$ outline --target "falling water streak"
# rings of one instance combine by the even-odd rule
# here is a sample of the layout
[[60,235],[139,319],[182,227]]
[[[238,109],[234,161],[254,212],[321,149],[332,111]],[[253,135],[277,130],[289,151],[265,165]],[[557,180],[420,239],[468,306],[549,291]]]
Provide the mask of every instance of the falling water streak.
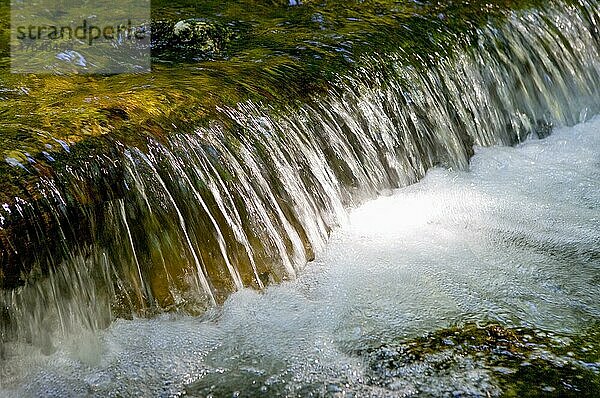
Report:
[[[552,124],[572,124],[600,111],[600,63],[597,2],[581,1],[572,5],[550,6],[545,10],[513,13],[502,28],[491,24],[481,29],[473,46],[439,60],[429,69],[407,66],[401,53],[365,57],[354,74],[337,77],[327,96],[314,97],[300,108],[276,110],[261,103],[246,102],[216,109],[228,123],[213,122],[209,127],[197,127],[186,134],[172,133],[164,143],[149,141],[149,155],[136,148],[123,149],[124,196],[107,202],[98,218],[105,221],[100,232],[94,229],[93,244],[69,244],[66,233],[74,226],[60,223],[58,233],[65,245],[62,264],[39,265],[50,270],[48,281],[1,293],[0,301],[7,307],[20,337],[35,335],[52,316],[44,313],[51,301],[62,331],[70,329],[69,323],[98,326],[97,313],[110,310],[108,303],[117,296],[129,297],[129,293],[147,291],[148,301],[157,296],[148,274],[155,260],[164,272],[164,283],[173,300],[163,307],[182,308],[191,301],[215,303],[242,285],[257,287],[294,277],[307,261],[322,249],[331,229],[345,221],[346,209],[392,189],[418,181],[430,167],[440,164],[455,168],[467,168],[473,145],[514,144],[532,133],[544,134]],[[68,204],[55,181],[43,177],[39,189],[55,219],[64,219]],[[173,268],[190,261],[199,298],[186,295],[185,272],[173,272]],[[125,235],[132,249],[141,287],[124,272],[131,263],[130,253],[121,249]],[[86,170],[69,169],[59,180],[86,180]],[[13,210],[21,213],[30,205],[23,200]],[[146,306],[161,305],[150,301]],[[241,268],[247,262],[247,273]]]
[[[287,186],[289,191],[296,193],[289,198],[294,201],[294,210],[298,214],[300,219],[304,221],[309,221],[314,218],[319,225],[304,226],[308,234],[308,239],[313,247],[319,247],[320,243],[326,238],[327,232],[324,223],[317,221],[320,219],[313,216],[317,213],[317,207],[307,190],[300,180],[295,178],[293,172],[294,166],[291,162],[286,160],[286,157],[282,150],[285,144],[275,142],[268,132],[277,130],[272,120],[265,118],[246,118],[243,114],[251,114],[255,110],[248,104],[248,108],[244,109],[245,113],[230,110],[229,115],[235,120],[246,125],[250,124],[249,131],[253,132],[256,140],[263,138],[267,142],[266,149],[274,164],[273,170],[277,173],[278,178],[283,185]],[[301,257],[293,260],[301,264],[306,259]],[[296,241],[296,247],[301,246],[301,242]]]
[[257,191],[251,188],[250,178],[246,172],[226,148],[223,148],[228,156],[230,156],[231,165],[240,181],[240,186],[244,191],[244,196],[253,207],[260,220],[267,229],[269,238],[273,241],[276,246],[279,255],[284,264],[285,269],[292,275],[295,274],[294,269],[286,252],[282,237],[281,237],[267,213],[265,208],[260,205],[261,201]]
[[209,297],[212,304],[216,303],[215,299],[204,271],[195,249],[188,234],[185,221],[179,209],[175,200],[167,188],[163,180],[148,157],[142,153],[138,151],[138,155],[143,159],[152,170],[157,181],[163,189],[173,206],[177,214],[182,233],[183,233],[187,244],[192,255],[197,269],[197,278],[205,292]]
[[[210,180],[209,188],[216,200],[217,205],[222,214],[225,216],[228,224],[232,230],[238,242],[242,244],[251,264],[255,280],[260,289],[265,288],[258,274],[258,270],[248,238],[241,227],[242,221],[239,213],[233,204],[233,200],[229,192],[221,180],[217,179],[216,183],[212,176],[217,173],[217,172],[210,162],[204,162],[204,160],[196,155],[195,158],[198,159],[200,164],[205,172],[205,174],[210,176]],[[231,205],[230,208],[226,208],[222,197],[216,184],[221,188],[227,197],[228,201]],[[229,209],[233,212],[233,218],[229,213]],[[191,148],[194,153],[195,153],[195,148]],[[210,169],[210,171],[206,169],[207,165]]]
[[[244,163],[251,169],[258,171],[254,176],[258,181],[260,192],[268,198],[270,203],[275,207],[276,214],[280,220],[284,225],[285,230],[294,241],[294,254],[297,254],[298,243],[299,239],[296,232],[291,226],[285,217],[273,194],[273,193],[267,182],[259,172],[260,168],[253,158],[251,153],[244,148],[242,151],[242,158],[244,159]],[[276,239],[276,244],[280,254],[284,260],[284,264],[287,272],[292,278],[296,276],[296,272],[294,259],[290,259],[284,246],[283,239]],[[278,233],[273,228],[272,232],[275,237]],[[267,218],[266,214],[262,217]]]
[[171,154],[166,154],[169,156],[170,160],[175,167],[178,173],[188,184],[193,193],[197,203],[199,203],[209,218],[216,231],[219,248],[231,276],[238,290],[243,288],[243,283],[238,272],[229,260],[227,252],[225,240],[221,231],[216,221],[211,212],[206,205],[206,204],[197,190],[193,185],[188,176],[182,171],[181,166],[177,164],[179,160],[173,158]]
[[140,194],[146,205],[146,208],[149,212],[152,216],[152,206],[151,206],[147,195],[145,191],[144,186],[137,170],[135,167],[129,167],[135,163],[129,151],[126,151],[126,157],[128,161],[125,163],[125,167],[127,174],[131,176],[135,183],[135,190]]
[[124,201],[119,201],[119,207],[122,218],[127,234],[128,239],[130,244],[134,261],[139,278],[140,285],[136,290],[139,296],[139,302],[143,304],[144,300],[142,290],[145,285],[144,280],[141,269],[136,252],[135,246],[131,232],[128,224]]

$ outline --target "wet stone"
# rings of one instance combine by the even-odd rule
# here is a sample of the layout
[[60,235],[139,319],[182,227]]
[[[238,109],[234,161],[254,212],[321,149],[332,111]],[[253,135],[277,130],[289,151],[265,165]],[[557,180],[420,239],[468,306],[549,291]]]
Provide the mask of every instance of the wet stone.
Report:
[[157,20],[152,23],[152,48],[154,56],[160,59],[171,59],[175,61],[182,61],[186,59],[193,59],[198,60],[222,57],[231,41],[237,36],[232,28],[221,23],[200,19],[194,18],[177,21],[163,21]]
[[[563,346],[552,346],[551,350],[546,349],[552,341],[543,333],[536,333],[523,329],[511,329],[495,324],[484,326],[469,325],[441,330],[421,337],[387,344],[360,352],[369,366],[369,380],[370,385],[397,391],[412,389],[417,396],[447,396],[452,397],[475,396],[505,396],[509,397],[536,396],[542,393],[551,393],[555,396],[596,397],[600,389],[600,374],[597,369],[599,362],[590,367],[584,365],[583,357],[577,358],[573,348],[579,346],[584,342],[593,341],[598,336],[597,326],[585,334],[571,338],[565,336],[561,339],[567,343]],[[448,347],[443,341],[451,336],[456,342],[456,346]],[[595,358],[600,361],[600,346],[595,343]],[[435,386],[430,383],[431,378],[438,380]],[[457,383],[460,388],[452,389],[453,383]]]

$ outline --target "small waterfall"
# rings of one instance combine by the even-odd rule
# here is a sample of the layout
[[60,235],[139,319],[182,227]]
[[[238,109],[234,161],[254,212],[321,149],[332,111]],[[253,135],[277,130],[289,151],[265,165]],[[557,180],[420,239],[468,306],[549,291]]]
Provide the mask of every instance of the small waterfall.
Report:
[[[109,152],[85,159],[74,168],[66,167],[51,177],[39,176],[36,201],[23,199],[0,210],[2,221],[18,215],[27,221],[28,239],[46,251],[48,221],[39,214],[54,217],[62,244],[49,255],[42,252],[30,259],[29,280],[24,286],[1,291],[3,338],[28,340],[51,352],[57,334],[75,330],[103,328],[114,316],[150,315],[159,311],[180,310],[198,314],[243,287],[259,288],[293,278],[322,249],[331,229],[345,221],[346,209],[393,189],[416,182],[434,165],[466,169],[475,145],[513,145],[532,133],[545,136],[553,125],[570,125],[600,111],[600,11],[595,1],[577,3],[512,13],[501,26],[491,23],[479,29],[475,42],[425,67],[408,66],[401,50],[396,54],[371,54],[351,74],[338,77],[327,95],[316,95],[301,105],[281,109],[250,101],[217,109],[220,116],[207,126],[175,126],[184,132],[148,142],[145,148],[127,147],[116,141]],[[98,205],[69,208],[73,196],[85,205],[85,191],[106,199]],[[0,229],[3,257],[15,251],[10,228]]]

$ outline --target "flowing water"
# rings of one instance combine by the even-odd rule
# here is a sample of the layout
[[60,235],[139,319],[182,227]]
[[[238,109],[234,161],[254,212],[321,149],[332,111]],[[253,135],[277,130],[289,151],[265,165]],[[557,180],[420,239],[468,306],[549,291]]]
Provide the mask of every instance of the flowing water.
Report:
[[[377,9],[360,23],[344,16],[349,26],[327,20],[338,12],[309,3],[294,16],[310,18],[325,43],[307,39],[290,53],[264,54],[265,48],[292,48],[274,33],[285,24],[292,39],[308,34],[305,25],[275,18],[253,34],[273,40],[265,47],[171,67],[165,58],[149,76],[92,78],[70,77],[0,77],[5,134],[0,199],[0,374],[3,393],[18,395],[114,394],[233,394],[237,387],[253,395],[267,392],[293,395],[358,393],[386,395],[403,388],[386,376],[378,383],[366,370],[365,359],[385,345],[452,325],[481,321],[538,328],[566,335],[584,335],[597,322],[598,248],[598,119],[588,120],[600,112],[600,12],[597,1],[583,0],[498,12],[488,20],[455,10],[429,16],[415,14],[418,4],[382,17]],[[339,55],[349,67],[328,69],[326,87],[308,82],[295,63],[305,55],[318,60],[308,67],[334,63],[327,51]],[[479,382],[457,376],[455,388],[496,395],[501,388],[485,366],[476,371]],[[375,44],[386,35],[397,37],[385,46],[358,51],[361,34]],[[415,369],[410,384],[423,393],[427,374]],[[533,140],[518,148],[498,147],[549,135],[554,126],[561,127],[544,141]],[[75,81],[82,85],[72,96],[55,94]],[[449,387],[446,379],[432,384],[432,395]],[[382,20],[381,36],[374,36],[373,23]],[[435,167],[421,183],[391,194],[393,190],[416,183]],[[474,143],[480,152],[471,161]]]
[[[530,134],[547,135],[553,125],[571,125],[600,111],[600,66],[597,4],[583,2],[572,5],[553,4],[543,10],[512,11],[500,22],[491,22],[477,29],[472,44],[419,67],[406,64],[404,52],[364,55],[354,71],[334,77],[331,90],[296,106],[274,106],[250,100],[216,108],[221,120],[186,127],[169,122],[173,131],[165,137],[148,137],[145,145],[137,146],[116,141],[107,149],[55,140],[68,152],[68,162],[41,166],[42,160],[5,159],[20,174],[28,195],[2,207],[2,222],[10,221],[2,230],[6,276],[34,275],[23,287],[2,290],[6,339],[24,339],[52,351],[52,340],[72,330],[103,328],[115,316],[176,310],[199,313],[244,287],[257,288],[293,278],[322,249],[329,232],[345,218],[345,209],[420,179],[430,167],[439,165],[466,170],[473,145],[515,144]],[[29,182],[35,170],[38,180]]]
[[[495,396],[502,393],[495,376],[511,369],[484,366],[463,353],[444,354],[443,361],[449,366],[444,373],[434,366],[442,359],[432,356],[397,373],[388,372],[374,379],[372,359],[363,353],[367,347],[378,347],[451,325],[494,321],[510,327],[527,327],[575,336],[600,320],[600,166],[600,117],[574,127],[557,129],[546,140],[531,139],[516,147],[477,148],[469,171],[433,168],[422,181],[360,206],[351,212],[347,224],[335,232],[325,252],[296,280],[258,292],[247,289],[233,294],[221,308],[213,309],[202,317],[162,316],[152,319],[118,320],[103,332],[67,337],[49,357],[26,344],[10,346],[10,358],[3,366],[3,396],[177,396],[184,393],[194,396],[235,396],[266,395],[395,396],[399,394]],[[584,364],[591,369],[600,370],[600,352],[593,353],[597,363]],[[536,380],[529,388],[542,394],[543,380]],[[590,397],[600,391],[589,390],[578,393]],[[575,349],[586,347],[586,340]]]

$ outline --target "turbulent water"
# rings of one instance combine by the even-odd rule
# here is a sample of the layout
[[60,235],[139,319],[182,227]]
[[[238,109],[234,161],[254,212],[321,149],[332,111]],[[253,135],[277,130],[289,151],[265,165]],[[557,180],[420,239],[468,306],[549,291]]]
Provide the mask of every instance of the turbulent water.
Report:
[[428,359],[398,375],[386,374],[384,383],[368,383],[366,359],[357,353],[364,347],[381,345],[454,324],[495,321],[508,326],[526,326],[567,334],[579,334],[586,326],[600,321],[600,174],[600,117],[574,127],[556,129],[547,139],[530,139],[517,147],[477,148],[469,171],[433,168],[421,182],[353,209],[344,227],[334,233],[326,251],[296,280],[258,292],[246,289],[233,294],[221,308],[213,309],[202,317],[162,316],[152,319],[117,320],[105,331],[65,337],[48,357],[26,343],[9,345],[2,367],[2,396],[176,396],[185,392],[192,396],[241,396],[265,394],[353,396],[393,396],[401,393],[497,395],[503,391],[496,385],[493,370],[475,365],[466,357],[444,358],[452,373],[436,373]]
[[[400,393],[498,395],[502,390],[493,370],[458,354],[425,360],[403,370],[394,369],[372,378],[383,346],[455,324],[492,321],[508,327],[524,325],[575,337],[600,320],[597,300],[600,283],[600,119],[589,119],[600,112],[600,72],[599,11],[597,1],[550,4],[541,9],[509,12],[505,19],[480,26],[472,42],[445,55],[425,54],[422,67],[408,65],[404,51],[363,56],[351,72],[335,77],[327,93],[315,94],[301,104],[280,106],[250,101],[217,108],[215,121],[182,131],[168,119],[169,133],[161,130],[139,147],[114,141],[109,151],[89,155],[84,146],[55,141],[76,160],[49,173],[43,168],[35,183],[23,182],[33,197],[0,208],[1,237],[7,266],[2,275],[24,283],[0,291],[0,396],[167,396],[245,395],[396,395]],[[34,254],[26,262],[10,263],[20,242]],[[527,137],[546,137],[555,125],[559,128],[545,140],[533,139],[516,148],[496,146],[517,144]],[[19,214],[31,229],[3,223]],[[9,168],[34,168],[8,157]],[[432,361],[451,368],[445,373],[433,370]],[[581,365],[597,372],[600,364]]]
[[[257,288],[293,278],[315,254],[321,251],[329,232],[345,218],[345,209],[393,189],[418,181],[430,167],[441,164],[456,169],[466,169],[473,145],[514,144],[533,132],[544,137],[553,125],[572,125],[599,111],[600,79],[597,3],[583,1],[574,5],[549,5],[547,9],[513,12],[500,27],[493,22],[479,29],[474,45],[434,61],[435,66],[420,69],[405,65],[402,52],[365,58],[353,74],[338,77],[329,93],[293,109],[273,109],[250,101],[218,110],[226,122],[197,127],[193,133],[171,134],[169,140],[150,140],[147,150],[117,144],[121,157],[113,160],[104,155],[63,170],[54,180],[42,175],[35,202],[22,201],[1,211],[30,215],[34,228],[23,237],[39,239],[46,251],[50,238],[44,235],[45,224],[54,221],[59,225],[55,239],[61,255],[33,255],[31,267],[35,272],[49,269],[49,276],[18,289],[1,291],[6,340],[30,341],[52,352],[53,340],[80,328],[95,330],[106,326],[114,317],[176,309],[198,314],[246,286]],[[113,192],[98,186],[91,190],[110,199],[97,206],[81,206],[76,222],[64,222],[73,195],[85,202],[86,183],[104,178],[119,187]],[[427,214],[428,209],[417,209],[406,219]],[[443,250],[434,244],[422,247],[424,252]],[[69,196],[60,189],[71,186]]]

